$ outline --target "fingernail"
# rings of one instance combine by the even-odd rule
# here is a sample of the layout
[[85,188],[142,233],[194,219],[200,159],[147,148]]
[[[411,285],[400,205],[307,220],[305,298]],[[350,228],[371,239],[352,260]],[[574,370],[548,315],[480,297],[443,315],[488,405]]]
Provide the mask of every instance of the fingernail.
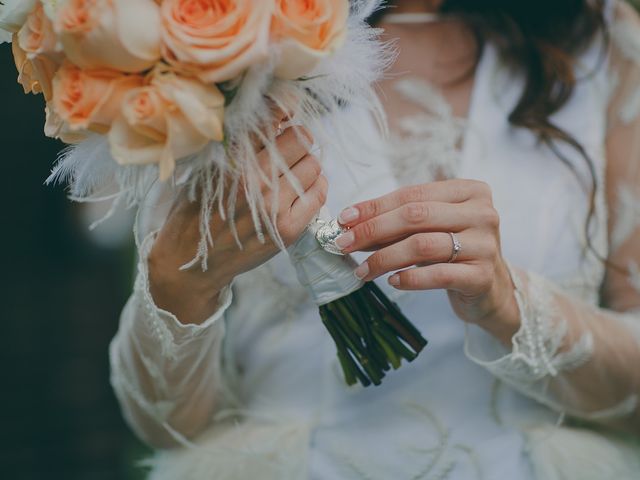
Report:
[[359,210],[353,207],[350,207],[345,209],[340,213],[339,218],[340,223],[344,224],[347,223],[351,222],[358,219],[359,215]]
[[390,276],[388,280],[388,282],[390,285],[397,286],[400,284],[400,279],[399,275],[395,274],[391,276]]
[[338,247],[342,249],[344,249],[348,247],[353,244],[355,240],[355,236],[353,232],[351,231],[347,231],[338,237],[335,242]]
[[365,278],[369,273],[370,269],[367,262],[365,262],[358,266],[354,272],[354,274],[357,278],[361,280]]

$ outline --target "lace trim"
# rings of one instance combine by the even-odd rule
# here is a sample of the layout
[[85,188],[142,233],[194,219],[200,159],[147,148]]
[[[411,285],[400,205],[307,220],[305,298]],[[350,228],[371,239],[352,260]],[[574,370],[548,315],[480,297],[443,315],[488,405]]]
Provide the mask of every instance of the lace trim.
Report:
[[515,287],[515,295],[520,313],[521,327],[512,339],[512,350],[496,359],[483,359],[473,354],[469,335],[465,342],[465,354],[474,362],[486,368],[493,374],[524,393],[548,405],[543,393],[545,389],[539,382],[545,382],[563,372],[575,369],[586,363],[592,356],[594,349],[594,341],[591,333],[586,333],[569,350],[561,351],[568,331],[568,323],[560,318],[553,297],[554,290],[546,280],[534,274],[528,274],[526,288],[517,273],[509,267]]
[[[479,358],[472,353],[469,339],[465,341],[465,354],[474,362],[486,368],[498,378],[504,381],[517,390],[556,411],[594,420],[622,417],[629,415],[638,407],[639,399],[637,394],[631,394],[617,404],[609,408],[587,413],[578,411],[555,400],[548,390],[549,382],[560,374],[574,370],[582,366],[591,359],[594,352],[594,339],[591,333],[587,332],[567,350],[561,351],[568,331],[567,322],[561,319],[558,309],[553,297],[557,290],[552,284],[541,277],[531,273],[526,273],[526,287],[518,274],[510,267],[511,274],[516,288],[515,294],[521,316],[521,327],[512,340],[512,351],[495,360],[487,360]],[[638,316],[631,312],[620,320],[628,324],[635,323],[633,331],[638,332]]]
[[151,295],[148,270],[147,259],[158,232],[157,230],[148,234],[141,243],[139,251],[138,275],[135,282],[134,293],[139,296],[141,306],[145,314],[143,318],[155,340],[160,344],[162,356],[168,360],[176,360],[179,344],[207,333],[210,327],[221,319],[233,301],[232,286],[225,287],[220,293],[219,308],[211,317],[201,324],[197,325],[192,324],[186,325],[181,323],[172,313],[157,307]]
[[539,381],[547,376],[557,376],[559,372],[571,370],[585,364],[593,354],[594,341],[590,332],[585,333],[569,350],[562,352],[560,350],[566,338],[568,327],[566,321],[559,319],[559,314],[553,298],[554,292],[550,284],[540,276],[528,274],[526,291],[517,273],[511,270],[511,275],[516,289],[515,294],[521,316],[521,328],[513,338],[513,352],[509,363],[511,367],[502,373],[521,382],[528,383]]
[[460,147],[467,122],[455,117],[451,107],[444,97],[435,87],[420,79],[414,78],[404,78],[394,83],[394,88],[406,98],[422,109],[421,113],[406,116],[400,119],[400,133],[390,138],[388,144],[388,153],[395,176],[403,184],[411,184],[432,181],[439,177],[450,178],[456,177],[459,170],[461,159]]

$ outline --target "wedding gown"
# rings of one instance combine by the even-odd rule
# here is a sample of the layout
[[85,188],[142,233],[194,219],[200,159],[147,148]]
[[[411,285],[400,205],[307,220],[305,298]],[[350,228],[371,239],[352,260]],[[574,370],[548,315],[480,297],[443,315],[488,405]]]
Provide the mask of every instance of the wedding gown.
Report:
[[[597,185],[590,235],[593,250],[585,249],[584,225],[589,211],[589,170],[574,148],[557,145],[571,169],[527,130],[510,128],[506,119],[521,90],[523,80],[505,69],[492,46],[487,44],[477,71],[468,120],[454,119],[447,104],[427,85],[411,77],[398,80],[397,88],[424,111],[403,120],[403,131],[383,142],[370,119],[357,111],[342,112],[330,121],[339,137],[341,122],[357,122],[369,148],[355,153],[351,168],[331,156],[330,146],[321,153],[330,186],[328,206],[334,214],[351,203],[391,191],[401,184],[427,182],[437,173],[485,181],[492,187],[495,206],[500,215],[503,256],[511,265],[523,324],[508,349],[476,327],[466,326],[452,311],[445,291],[397,292],[382,279],[378,283],[431,342],[416,360],[389,374],[380,387],[345,386],[332,341],[285,253],[241,276],[222,295],[218,312],[201,325],[183,325],[170,313],[156,308],[149,292],[145,256],[152,244],[159,215],[147,219],[136,287],[123,312],[119,330],[111,345],[112,382],[128,423],[143,440],[161,449],[149,462],[152,479],[453,479],[632,479],[640,473],[640,456],[631,444],[613,435],[563,425],[564,415],[597,423],[639,425],[640,379],[640,241],[640,158],[634,146],[639,140],[640,28],[631,12],[610,2],[609,23],[613,39],[603,57],[602,42],[597,42],[577,60],[578,83],[572,99],[552,119],[581,143],[595,166]],[[629,276],[609,273],[599,254],[629,270]],[[604,149],[614,139],[617,148]]]

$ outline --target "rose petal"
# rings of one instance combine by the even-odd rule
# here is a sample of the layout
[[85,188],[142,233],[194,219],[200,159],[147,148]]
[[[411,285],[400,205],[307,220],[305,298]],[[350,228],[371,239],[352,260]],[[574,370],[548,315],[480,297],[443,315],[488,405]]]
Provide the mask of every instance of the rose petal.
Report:
[[141,72],[150,68],[160,59],[159,6],[152,0],[95,0],[89,5],[87,0],[67,0],[58,10],[55,24],[55,28],[65,52],[71,61],[82,68],[87,69],[109,68],[130,73]]
[[160,51],[161,39],[161,22],[159,9],[150,1],[114,0],[116,5],[116,16],[118,32],[118,36],[124,48],[134,56],[149,62],[154,62],[162,56]]
[[291,40],[287,40],[280,44],[280,55],[282,60],[279,61],[274,71],[274,75],[278,78],[288,80],[295,80],[303,77],[313,70],[321,60],[329,55],[329,52],[325,52],[312,49],[298,42]]

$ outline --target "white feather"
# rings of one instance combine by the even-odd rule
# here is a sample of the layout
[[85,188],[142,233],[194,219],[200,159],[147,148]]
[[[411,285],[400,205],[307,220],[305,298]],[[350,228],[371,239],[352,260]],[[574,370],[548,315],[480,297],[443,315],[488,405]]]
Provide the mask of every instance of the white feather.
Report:
[[628,480],[636,480],[640,471],[640,447],[636,442],[614,434],[597,433],[586,429],[547,426],[532,429],[526,433],[529,455],[534,471],[535,478],[547,480],[601,480],[605,479]]

